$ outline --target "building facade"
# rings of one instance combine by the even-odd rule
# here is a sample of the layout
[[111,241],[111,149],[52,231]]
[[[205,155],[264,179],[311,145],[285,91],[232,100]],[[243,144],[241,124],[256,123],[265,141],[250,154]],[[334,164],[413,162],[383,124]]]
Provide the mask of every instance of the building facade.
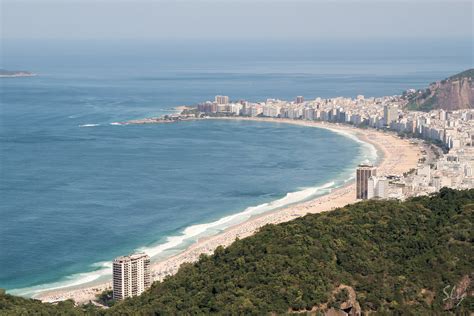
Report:
[[372,165],[365,164],[363,165],[359,165],[356,172],[356,198],[359,199],[368,199],[369,187],[369,178],[373,176],[376,176],[376,168]]
[[388,185],[389,187],[388,178],[384,177],[371,176],[368,180],[368,184],[367,199],[378,198],[384,199],[387,198],[388,194]]
[[113,262],[113,298],[116,300],[121,300],[130,297],[139,295],[151,286],[150,265],[150,257],[144,253],[139,253],[131,255],[118,257]]
[[227,96],[218,95],[216,96],[215,97],[215,103],[220,104],[229,104],[229,97]]
[[384,108],[384,121],[386,126],[390,126],[391,123],[397,121],[398,117],[398,113],[397,108],[391,105],[385,105]]

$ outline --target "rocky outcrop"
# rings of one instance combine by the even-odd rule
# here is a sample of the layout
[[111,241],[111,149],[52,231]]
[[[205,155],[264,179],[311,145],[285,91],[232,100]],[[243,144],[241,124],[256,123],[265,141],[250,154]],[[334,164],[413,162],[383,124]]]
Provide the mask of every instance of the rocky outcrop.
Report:
[[332,306],[324,315],[345,315],[356,316],[361,315],[361,308],[359,303],[356,298],[357,298],[355,290],[351,287],[346,285],[341,284],[333,293]]
[[467,297],[471,297],[474,295],[474,291],[472,285],[472,279],[474,274],[471,274],[471,276],[465,274],[463,277],[456,285],[452,287],[448,286],[443,289],[443,292],[445,296],[443,300],[444,304],[444,310],[452,310],[462,303],[463,300]]
[[301,310],[295,310],[290,308],[288,311],[288,314],[302,314],[308,315],[343,316],[361,316],[361,308],[359,303],[357,300],[357,296],[355,291],[353,287],[347,285],[341,284],[332,291],[331,297],[328,302],[315,306],[310,310],[305,309]]
[[470,69],[441,81],[432,83],[428,88],[415,91],[416,90],[409,90],[404,93],[404,97],[408,100],[407,105],[409,109],[414,110],[429,111],[433,109],[442,109],[450,111],[462,109],[474,108],[474,69]]

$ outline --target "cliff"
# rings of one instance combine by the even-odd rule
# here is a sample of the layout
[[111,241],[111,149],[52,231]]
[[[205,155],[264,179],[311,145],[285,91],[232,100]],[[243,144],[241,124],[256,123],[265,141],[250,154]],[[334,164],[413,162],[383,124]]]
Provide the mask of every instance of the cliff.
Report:
[[433,109],[444,109],[450,111],[470,108],[474,108],[474,69],[470,69],[438,82],[431,83],[428,88],[415,91],[411,90],[406,91],[404,95],[408,101],[407,106],[411,110],[429,111]]

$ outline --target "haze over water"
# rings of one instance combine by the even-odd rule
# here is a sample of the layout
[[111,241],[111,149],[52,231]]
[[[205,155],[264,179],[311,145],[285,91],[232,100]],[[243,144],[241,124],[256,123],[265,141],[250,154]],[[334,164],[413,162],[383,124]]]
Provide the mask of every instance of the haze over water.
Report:
[[[472,66],[470,42],[440,42],[424,41],[380,46],[376,41],[339,43],[325,42],[191,42],[184,44],[169,42],[154,43],[134,41],[96,42],[35,42],[7,41],[2,49],[3,56],[1,68],[39,72],[39,77],[1,79],[0,158],[0,287],[31,295],[30,287],[52,283],[56,285],[91,280],[103,272],[80,274],[101,269],[113,258],[141,248],[165,244],[169,236],[179,236],[192,225],[212,222],[250,207],[284,198],[289,193],[311,187],[320,189],[309,193],[325,193],[323,188],[339,186],[352,175],[352,170],[362,159],[373,158],[368,150],[349,138],[324,130],[268,123],[207,121],[143,126],[112,126],[112,122],[172,113],[174,106],[205,101],[219,94],[256,101],[272,98],[292,99],[299,94],[307,98],[363,95],[378,96],[398,94],[408,88],[419,88]],[[209,231],[187,230],[189,240],[184,240],[159,255],[169,255],[186,246],[200,234],[215,232],[240,219],[234,218],[225,223],[208,227]],[[287,204],[311,195],[287,196]],[[263,206],[254,213],[267,210]]]

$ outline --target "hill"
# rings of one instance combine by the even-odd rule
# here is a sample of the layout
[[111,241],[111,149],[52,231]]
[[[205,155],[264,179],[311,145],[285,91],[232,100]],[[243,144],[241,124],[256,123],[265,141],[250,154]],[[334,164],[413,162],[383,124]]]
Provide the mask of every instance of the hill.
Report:
[[470,108],[474,108],[474,69],[469,69],[438,82],[431,83],[428,88],[415,91],[405,92],[404,96],[407,98],[408,104],[408,109],[413,110],[429,111],[433,109],[443,109],[451,111],[454,110]]
[[[227,248],[218,248],[212,256],[202,255],[197,263],[183,265],[177,274],[160,283],[156,281],[150,290],[140,296],[117,303],[108,310],[71,308],[71,312],[114,315],[239,314],[263,314],[313,311],[314,313],[331,311],[376,312],[390,314],[468,314],[473,311],[474,248],[473,244],[474,190],[457,191],[444,188],[438,194],[428,197],[417,197],[404,202],[394,201],[365,201],[330,212],[305,216],[286,223],[265,226],[254,236],[237,241]],[[32,308],[38,312],[38,302],[0,294],[0,314]],[[42,315],[54,314],[50,309],[59,308],[48,304],[42,304],[46,310]]]

